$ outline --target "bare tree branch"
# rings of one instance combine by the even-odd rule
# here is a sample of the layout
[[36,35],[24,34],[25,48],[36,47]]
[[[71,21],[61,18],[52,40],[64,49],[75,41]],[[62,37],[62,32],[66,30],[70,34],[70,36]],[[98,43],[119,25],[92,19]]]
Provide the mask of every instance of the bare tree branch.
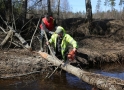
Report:
[[0,30],[2,30],[6,35],[7,33],[4,29],[4,28],[0,26]]

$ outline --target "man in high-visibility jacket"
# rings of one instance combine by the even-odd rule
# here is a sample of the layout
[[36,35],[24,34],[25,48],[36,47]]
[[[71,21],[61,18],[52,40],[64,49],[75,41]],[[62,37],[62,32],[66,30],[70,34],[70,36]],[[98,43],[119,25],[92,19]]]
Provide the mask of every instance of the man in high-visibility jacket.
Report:
[[[47,43],[48,44],[53,45],[55,51],[55,55],[60,59],[64,59],[66,62],[67,58],[73,60],[75,56],[75,54],[77,50],[77,42],[68,34],[66,34],[65,29],[63,27],[59,26],[56,28],[56,30],[54,34],[53,34]],[[68,50],[70,45],[73,47],[72,51],[68,54]]]
[[43,51],[43,45],[44,43],[43,44],[44,36],[44,30],[46,34],[48,39],[49,39],[54,32],[56,24],[56,23],[52,16],[48,14],[46,14],[44,18],[43,17],[40,25],[41,32],[40,43],[40,50]]

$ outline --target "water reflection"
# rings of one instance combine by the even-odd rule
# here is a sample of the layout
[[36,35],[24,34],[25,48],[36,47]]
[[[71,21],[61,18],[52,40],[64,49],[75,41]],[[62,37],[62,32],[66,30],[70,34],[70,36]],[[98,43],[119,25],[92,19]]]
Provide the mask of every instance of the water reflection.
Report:
[[112,63],[101,65],[98,67],[97,65],[97,68],[91,69],[89,70],[91,71],[98,74],[103,74],[101,75],[112,77],[119,78],[124,80],[124,67],[123,69],[124,65],[124,62],[120,63],[116,62],[117,63]]
[[117,72],[106,72],[98,70],[99,71],[95,71],[95,73],[101,74],[105,76],[116,77],[114,78],[119,78],[124,80],[124,72],[121,73]]
[[30,81],[27,81],[23,82],[25,81],[13,80],[3,80],[5,81],[0,81],[0,90],[41,90],[37,87],[39,87],[37,81],[32,81],[28,82]]
[[16,80],[18,79],[14,80],[15,79],[9,80],[0,80],[0,90],[91,90],[91,86],[87,84],[78,78],[68,73],[65,73],[60,76],[58,75],[55,75],[49,79],[39,78],[38,78],[34,80],[28,79],[30,80]]
[[81,80],[77,77],[75,77],[75,76],[68,73],[66,75],[67,77],[66,78],[69,85],[69,86],[81,88],[79,89],[90,90],[91,90],[91,86]]

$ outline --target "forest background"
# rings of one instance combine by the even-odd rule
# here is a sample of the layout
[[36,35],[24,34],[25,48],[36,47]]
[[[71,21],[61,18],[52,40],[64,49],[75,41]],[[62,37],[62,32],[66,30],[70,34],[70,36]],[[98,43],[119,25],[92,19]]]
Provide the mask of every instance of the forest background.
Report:
[[[80,11],[74,12],[75,7],[72,6],[74,5],[70,4],[74,2],[73,1],[67,0],[0,0],[0,14],[4,16],[8,22],[11,22],[11,18],[12,20],[14,14],[15,21],[16,20],[21,17],[22,18],[23,16],[23,19],[28,18],[32,17],[30,16],[35,16],[35,18],[41,16],[39,15],[44,15],[44,13],[49,12],[48,9],[48,7],[51,13],[51,10],[55,18],[59,18],[63,19],[70,18],[76,18],[80,17],[85,18],[86,16],[86,12],[83,8],[84,7],[83,4],[85,5],[85,0],[79,3],[83,3],[82,6],[80,6],[80,8],[82,7],[82,10],[83,11]],[[94,7],[93,5],[92,9],[93,13],[93,18],[96,19],[104,19],[102,18],[109,19],[123,19],[124,9],[124,0],[103,0],[105,1],[97,0],[97,1],[91,0],[91,5],[96,1],[96,6]],[[78,8],[79,6],[75,3],[75,6],[76,4]],[[120,8],[115,8],[117,6]],[[48,4],[50,1],[50,5]]]

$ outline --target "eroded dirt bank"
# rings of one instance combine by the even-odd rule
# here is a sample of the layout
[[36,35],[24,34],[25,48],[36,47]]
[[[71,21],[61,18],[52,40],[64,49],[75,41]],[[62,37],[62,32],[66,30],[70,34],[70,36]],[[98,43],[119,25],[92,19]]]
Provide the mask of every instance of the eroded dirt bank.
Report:
[[[88,37],[86,37],[82,40],[81,40],[79,44],[80,44],[79,46],[78,53],[79,51],[77,58],[80,59],[78,60],[82,62],[89,63],[91,60],[94,64],[97,63],[95,64],[101,63],[101,64],[105,62],[119,62],[124,60],[124,42],[114,41],[113,39],[102,37],[91,36],[90,38]],[[82,58],[84,59],[81,59]]]
[[[88,23],[85,23],[85,20],[77,19],[79,20],[73,19],[69,19],[71,23],[67,23],[62,26],[64,26],[66,27],[68,31],[67,32],[71,34],[78,42],[79,45],[77,59],[83,63],[87,64],[91,61],[92,64],[96,64],[101,63],[101,64],[105,62],[117,62],[124,61],[124,21],[122,20],[116,20],[112,19],[108,20],[107,19],[101,20],[93,20],[93,21],[89,28],[88,25]],[[73,22],[74,21],[76,22]]]
[[45,70],[42,68],[45,68],[44,64],[45,65],[46,65],[45,62],[46,64],[45,60],[44,60],[36,54],[34,53],[29,52],[28,50],[22,49],[12,49],[8,50],[1,50],[0,53],[0,74],[1,78],[6,78],[17,76],[23,76],[24,73],[24,75],[26,74],[30,74],[34,72],[35,74],[38,71]]

